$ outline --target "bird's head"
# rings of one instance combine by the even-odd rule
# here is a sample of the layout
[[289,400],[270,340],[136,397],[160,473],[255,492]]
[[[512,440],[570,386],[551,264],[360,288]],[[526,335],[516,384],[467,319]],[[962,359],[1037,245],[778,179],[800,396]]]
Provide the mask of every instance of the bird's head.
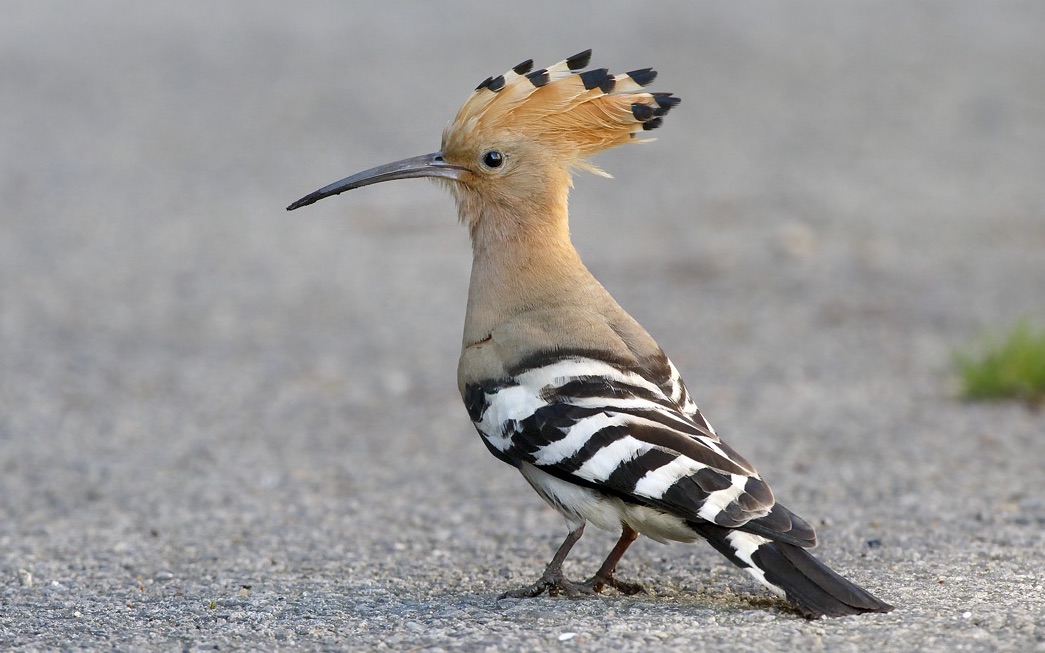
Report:
[[657,72],[647,68],[614,75],[603,69],[585,70],[592,53],[589,49],[545,69],[534,70],[530,59],[501,75],[487,78],[477,87],[444,131],[440,151],[379,166],[333,183],[289,205],[289,211],[354,188],[395,179],[430,177],[445,181],[457,199],[460,215],[474,233],[483,222],[496,222],[503,226],[524,216],[549,215],[565,204],[572,170],[579,168],[606,175],[587,160],[597,152],[628,142],[642,142],[641,133],[660,126],[664,114],[681,101],[668,93],[648,93],[642,89],[654,80]]

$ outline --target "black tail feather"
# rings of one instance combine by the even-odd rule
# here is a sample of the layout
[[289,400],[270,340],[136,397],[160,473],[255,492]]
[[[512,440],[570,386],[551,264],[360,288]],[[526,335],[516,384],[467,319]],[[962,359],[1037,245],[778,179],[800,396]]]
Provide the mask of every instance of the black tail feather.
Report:
[[789,600],[795,604],[804,615],[814,618],[820,616],[840,616],[870,612],[890,612],[893,607],[877,598],[864,589],[839,575],[802,548],[783,542],[768,542],[758,547],[751,560],[764,572],[767,581],[783,589]]
[[890,612],[894,607],[876,598],[864,589],[840,576],[801,547],[789,543],[772,541],[760,536],[706,523],[690,522],[690,526],[702,536],[717,550],[739,567],[752,571],[760,570],[766,584],[784,595],[806,618],[818,618],[822,616],[841,616],[873,612]]

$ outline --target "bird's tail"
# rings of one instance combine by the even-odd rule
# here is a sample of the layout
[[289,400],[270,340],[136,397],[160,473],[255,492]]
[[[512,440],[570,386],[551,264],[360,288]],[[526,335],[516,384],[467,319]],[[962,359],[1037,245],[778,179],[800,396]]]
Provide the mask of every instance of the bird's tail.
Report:
[[771,540],[765,537],[706,523],[689,524],[717,550],[780,597],[789,600],[806,618],[818,618],[822,616],[840,616],[870,612],[890,612],[894,607],[877,598],[867,591],[839,575],[799,546]]

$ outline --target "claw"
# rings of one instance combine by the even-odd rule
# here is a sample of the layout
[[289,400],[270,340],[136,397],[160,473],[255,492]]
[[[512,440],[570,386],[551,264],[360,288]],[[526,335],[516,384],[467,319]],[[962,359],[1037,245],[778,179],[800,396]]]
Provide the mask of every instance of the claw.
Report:
[[538,597],[546,592],[550,596],[564,595],[570,598],[578,598],[593,595],[596,591],[590,581],[583,583],[576,583],[566,578],[561,572],[546,573],[537,581],[529,586],[507,591],[500,595],[498,600],[509,598],[516,599]]
[[602,566],[592,578],[580,583],[568,580],[562,572],[562,563],[572,547],[581,536],[584,528],[583,524],[567,536],[540,579],[528,586],[504,592],[497,599],[510,599],[533,598],[546,593],[550,596],[564,595],[570,598],[578,598],[599,593],[607,586],[612,587],[622,594],[629,595],[647,592],[641,584],[617,579],[614,575],[615,567],[621,556],[639,534],[628,526],[623,526],[621,537]]
[[579,598],[597,594],[607,587],[611,587],[624,595],[632,595],[640,593],[646,593],[646,589],[639,583],[620,580],[613,576],[596,575],[584,582],[575,582],[567,579],[562,573],[547,573],[534,583],[527,586],[505,592],[499,596],[497,600],[510,599],[533,598],[546,593],[550,596],[556,596],[563,595],[570,598]]
[[639,583],[621,580],[611,576],[601,577],[597,574],[587,582],[592,586],[593,591],[599,592],[607,586],[612,587],[622,594],[631,595],[642,593],[647,593],[645,587]]

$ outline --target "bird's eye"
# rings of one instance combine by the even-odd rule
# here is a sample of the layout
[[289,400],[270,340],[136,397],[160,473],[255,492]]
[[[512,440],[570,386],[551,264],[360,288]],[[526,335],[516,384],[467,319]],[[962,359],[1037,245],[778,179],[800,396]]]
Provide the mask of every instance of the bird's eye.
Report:
[[500,151],[492,150],[485,153],[482,158],[482,163],[487,167],[492,169],[501,167],[505,159],[504,155]]

